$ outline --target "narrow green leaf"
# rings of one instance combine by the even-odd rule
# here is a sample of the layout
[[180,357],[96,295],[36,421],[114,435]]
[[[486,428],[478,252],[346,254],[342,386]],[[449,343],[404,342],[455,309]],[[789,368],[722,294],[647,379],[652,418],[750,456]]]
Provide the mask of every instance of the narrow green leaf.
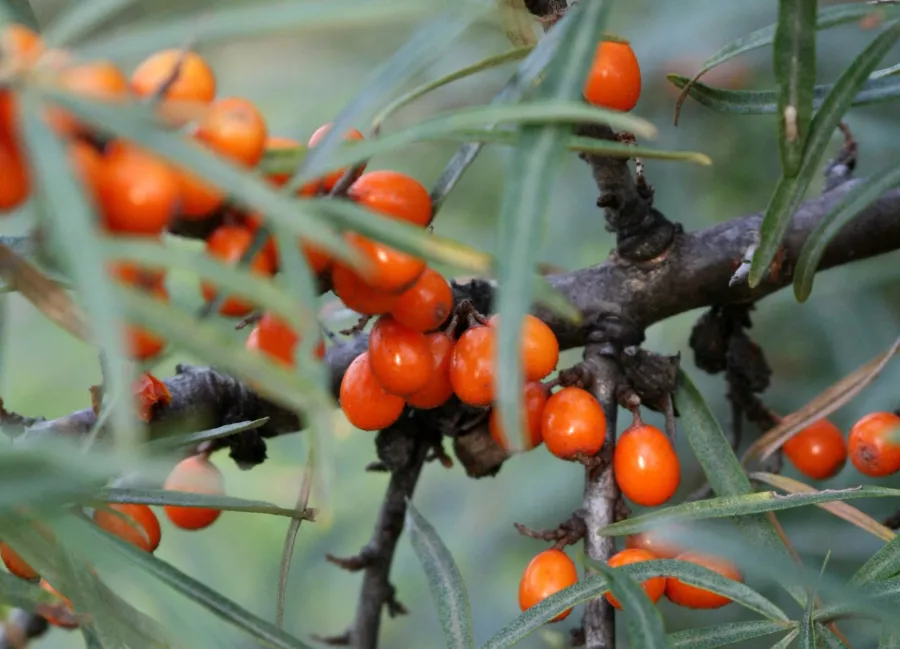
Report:
[[897,632],[889,628],[884,628],[879,639],[878,649],[900,649],[900,633]]
[[229,332],[222,327],[199,321],[194,317],[166,303],[160,302],[132,289],[120,288],[119,295],[129,315],[141,322],[143,326],[204,359],[214,363],[224,371],[236,374],[265,394],[288,408],[304,411],[317,409],[324,403],[334,403],[333,397],[293,371],[234,345],[233,339]]
[[185,446],[197,445],[203,442],[219,439],[262,427],[269,422],[268,416],[255,420],[230,424],[207,430],[180,435],[173,435],[152,440],[143,446],[152,452],[159,452],[176,449]]
[[777,187],[764,216],[760,231],[761,239],[752,261],[748,281],[750,288],[757,286],[766,275],[791,224],[793,217],[818,169],[834,131],[867,79],[878,63],[900,37],[900,21],[895,21],[883,32],[877,36],[843,73],[827,96],[812,121],[803,156],[802,166],[795,178],[783,178]]
[[114,504],[133,503],[154,506],[173,506],[215,509],[225,511],[266,514],[292,518],[303,517],[296,510],[279,507],[273,504],[261,501],[254,501],[225,496],[157,489],[110,488],[89,494],[88,501]]
[[518,46],[532,46],[538,41],[534,29],[535,19],[526,7],[524,0],[495,0],[500,22],[505,33],[512,44]]
[[850,500],[862,498],[900,498],[900,489],[871,486],[863,486],[838,490],[826,490],[810,493],[781,494],[771,491],[715,498],[684,503],[609,525],[601,530],[601,534],[609,536],[617,536],[645,529],[651,524],[655,523],[733,517],[790,509],[829,502]]
[[727,623],[676,632],[668,635],[670,644],[673,649],[715,649],[722,647],[730,647],[738,643],[776,633],[785,631],[788,627],[783,623],[768,621],[748,621]]
[[886,579],[894,576],[900,573],[900,536],[896,536],[866,561],[854,574],[850,581],[851,584],[862,585],[875,581]]
[[894,75],[900,74],[900,63],[885,68],[877,70],[870,75],[870,79],[877,79]]
[[413,548],[426,573],[430,589],[438,611],[448,649],[471,649],[474,645],[470,607],[467,591],[461,575],[450,553],[431,524],[423,517],[411,503],[407,503],[406,524]]
[[294,510],[302,515],[291,520],[285,538],[280,566],[278,586],[276,596],[276,614],[275,618],[276,624],[280,629],[283,625],[286,594],[293,551],[300,525],[302,520],[307,518],[312,519],[313,517],[308,515],[308,507],[316,465],[316,445],[310,444],[308,455],[300,490]]
[[[778,91],[765,90],[761,91],[732,90],[713,87],[698,83],[690,87],[689,95],[703,105],[719,112],[734,114],[754,115],[777,113]],[[870,105],[894,100],[900,97],[900,79],[893,77],[869,79],[862,86],[852,101],[853,106]],[[832,89],[834,85],[817,85],[814,90],[814,104],[817,108],[822,105],[824,99]],[[667,78],[677,87],[682,88],[689,82],[689,78],[676,74],[669,74]]]
[[[125,338],[112,284],[108,276],[98,241],[95,212],[68,165],[69,157],[63,145],[48,128],[42,118],[42,109],[32,95],[24,95],[21,113],[31,170],[46,211],[45,217],[49,220],[51,240],[63,257],[64,264],[70,271],[86,310],[92,321],[91,334],[103,353],[105,398],[115,399],[117,394],[132,384],[132,374],[125,362],[126,354]],[[132,446],[141,440],[141,432],[132,416],[132,400],[120,399],[111,412],[114,439],[120,447]]]
[[655,605],[649,598],[639,582],[619,568],[609,568],[608,566],[594,565],[594,568],[606,577],[611,592],[619,602],[624,612],[631,646],[652,649],[658,648],[663,649],[669,647],[661,615]]
[[47,45],[55,48],[68,46],[135,2],[137,0],[82,0],[68,5],[67,10],[59,14],[43,31],[42,36]]
[[6,571],[0,571],[0,601],[9,606],[17,607],[30,612],[37,612],[40,608],[55,604],[58,600],[47,591],[41,588],[36,584],[16,577]]
[[[751,484],[723,431],[692,381],[684,371],[680,371],[678,385],[673,399],[681,416],[682,428],[710,485],[718,496],[738,496],[752,493]],[[770,549],[784,559],[788,559],[788,552],[771,522],[762,514],[753,514],[734,519],[735,524],[748,539],[762,547]],[[796,584],[781,582],[798,602],[805,606],[807,593]]]
[[18,22],[36,31],[40,30],[36,16],[29,0],[3,0],[2,5],[3,12],[6,16],[7,22]]
[[900,184],[900,167],[895,163],[872,175],[854,186],[840,200],[821,220],[805,242],[794,270],[794,292],[798,301],[803,302],[808,298],[811,292],[815,274],[822,257],[830,241],[855,217],[878,198],[882,193]]
[[799,633],[798,629],[789,633],[785,636],[779,641],[773,645],[771,649],[786,649],[792,645],[797,638]]
[[895,629],[900,630],[900,621],[896,617],[896,607],[900,602],[900,578],[895,577],[887,579],[867,582],[856,589],[850,589],[850,596],[843,597],[843,601],[820,608],[815,612],[814,617],[818,622],[830,620],[856,612],[862,612],[891,623]]
[[817,645],[817,631],[814,622],[813,616],[816,606],[816,598],[810,596],[802,619],[797,630],[798,634],[797,643],[798,649],[816,649]]
[[446,3],[435,0],[383,0],[375,3],[370,0],[306,0],[302,3],[291,0],[273,0],[215,8],[215,20],[203,20],[211,14],[193,12],[145,26],[100,35],[80,46],[76,52],[88,58],[100,57],[115,58],[144,54],[169,47],[181,47],[186,42],[201,44],[224,40],[232,40],[300,29],[311,32],[333,27],[347,27],[359,24],[373,29],[381,22],[394,23],[403,19],[436,12],[446,7]]
[[823,645],[828,649],[851,649],[843,640],[828,627],[820,623],[815,623],[814,628],[821,645]]
[[391,102],[372,119],[372,131],[375,133],[379,132],[384,122],[398,110],[425,95],[454,81],[468,77],[478,73],[525,57],[532,51],[534,45],[525,45],[490,56],[470,65],[421,85],[400,96]]
[[813,109],[813,93],[816,77],[816,18],[817,0],[780,0],[778,21],[774,39],[773,58],[775,77],[780,87],[778,107],[779,146],[784,176],[794,177],[799,170]]
[[304,212],[302,202],[290,196],[280,193],[270,184],[248,171],[218,156],[196,143],[160,127],[150,107],[134,104],[122,105],[111,102],[100,102],[42,87],[48,101],[61,105],[99,130],[134,142],[192,172],[197,176],[227,191],[233,199],[254,211],[262,213],[276,226],[284,227],[351,264],[357,263],[350,249],[336,233],[315,216]]

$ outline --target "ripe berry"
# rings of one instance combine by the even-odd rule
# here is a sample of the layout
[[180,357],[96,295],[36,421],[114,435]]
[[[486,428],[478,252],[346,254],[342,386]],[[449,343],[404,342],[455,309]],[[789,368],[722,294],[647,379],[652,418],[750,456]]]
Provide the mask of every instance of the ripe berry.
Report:
[[[174,468],[165,481],[163,489],[216,496],[224,495],[224,486],[221,471],[204,456],[198,455],[184,459]],[[209,526],[220,516],[221,510],[211,508],[191,507],[168,505],[163,507],[167,516],[174,525],[185,530],[198,530]]]
[[165,162],[131,145],[119,141],[110,145],[104,158],[99,187],[99,199],[104,226],[111,232],[135,235],[156,235],[162,232],[174,215],[180,199],[180,191],[176,174]]
[[340,404],[348,421],[358,429],[373,431],[383,429],[394,423],[401,416],[405,403],[403,398],[389,393],[382,387],[372,372],[368,352],[364,352],[355,359],[347,369],[342,379],[339,395]]
[[366,208],[393,218],[424,227],[430,223],[432,212],[432,204],[428,190],[414,178],[395,171],[385,170],[377,170],[362,175],[348,190],[348,197]]
[[[251,245],[255,234],[247,228],[240,226],[225,225],[218,228],[208,238],[205,251],[212,256],[228,264],[236,264]],[[276,266],[276,258],[274,246],[270,239],[260,252],[251,260],[250,268],[253,273],[264,276],[270,276],[274,274]],[[253,310],[252,304],[234,297],[228,297],[223,303],[220,309],[220,313],[227,316],[240,317],[247,315]],[[202,290],[204,297],[207,301],[214,299],[217,289],[205,281],[202,285]]]
[[178,49],[168,49],[154,54],[143,61],[134,71],[131,78],[131,87],[136,94],[143,97],[155,94],[172,76],[179,64],[177,78],[167,88],[164,97],[169,100],[190,101],[209,103],[214,99],[216,92],[216,81],[212,70],[201,56],[194,52],[184,52]]
[[22,154],[20,147],[9,135],[1,135],[0,140],[0,210],[5,211],[11,210],[22,204],[29,196],[31,187],[30,176],[28,165]]
[[197,176],[192,172],[184,168],[177,168],[177,178],[181,195],[179,214],[183,218],[195,220],[201,220],[206,218],[224,202],[225,196],[221,190]]
[[862,474],[873,477],[883,477],[897,472],[900,468],[900,416],[889,412],[875,412],[865,416],[854,424],[849,435],[849,452],[852,463]]
[[385,292],[396,293],[406,290],[415,284],[426,268],[426,264],[424,260],[394,249],[383,244],[367,238],[355,232],[348,232],[344,235],[347,243],[359,253],[368,265],[368,269],[364,276],[365,281],[373,287]]
[[677,489],[680,481],[680,464],[676,453],[670,441],[658,428],[640,423],[627,428],[617,442],[614,451],[614,472],[616,480],[623,494],[633,502],[639,505],[648,507],[662,504],[669,500]]
[[255,166],[261,159],[265,150],[267,131],[265,120],[255,105],[246,99],[238,98],[226,98],[216,100],[200,122],[194,134],[195,139],[203,143],[220,155],[234,161],[249,167]]
[[591,456],[597,453],[603,445],[606,437],[606,418],[602,408],[590,393],[578,387],[566,387],[552,395],[545,406],[544,410],[541,430],[543,439],[549,451],[561,459],[573,459],[580,453]]
[[[651,552],[641,549],[627,549],[617,553],[610,558],[608,562],[609,567],[616,568],[626,565],[639,562],[657,559],[658,557]],[[667,577],[660,576],[649,578],[642,582],[642,586],[649,599],[654,603],[658,602],[666,589]],[[610,593],[606,593],[606,598],[615,608],[621,610],[621,606],[617,599]]]
[[[314,194],[320,192],[330,192],[340,179],[346,172],[346,167],[330,172],[321,178],[304,185],[304,194]],[[319,144],[325,137],[331,128],[331,124],[329,123],[320,127],[313,133],[308,142],[308,146],[312,148]],[[364,136],[357,129],[351,129],[342,137],[346,141],[359,141],[364,140]],[[365,169],[365,165],[359,171],[360,174]]]
[[93,521],[97,526],[142,550],[152,552],[158,547],[161,537],[161,529],[157,518],[149,506],[142,504],[111,504],[109,510],[99,509],[94,510]]
[[4,57],[9,56],[23,63],[32,63],[44,50],[44,45],[40,36],[31,29],[23,25],[15,23],[5,26],[0,33],[0,48]]
[[72,140],[68,147],[69,158],[76,177],[82,184],[87,196],[99,204],[100,196],[100,185],[102,181],[105,169],[104,164],[104,159],[94,146],[82,140]]
[[433,359],[432,372],[428,382],[424,387],[407,397],[406,401],[410,406],[421,409],[431,409],[439,407],[448,401],[453,396],[453,390],[450,380],[450,364],[455,342],[445,333],[439,331],[426,335]]
[[[530,314],[526,314],[522,322],[521,335],[521,352],[525,379],[529,381],[538,381],[549,375],[557,366],[559,355],[559,346],[556,338],[552,331],[544,322]],[[499,314],[490,317],[490,324],[495,327],[499,326]]]
[[[526,568],[522,576],[519,587],[519,604],[522,611],[529,609],[554,594],[578,582],[578,577],[575,565],[565,553],[556,549],[550,549],[540,553],[533,558]],[[562,612],[550,621],[557,622],[565,619],[571,612],[571,608]]]
[[400,324],[390,316],[386,315],[379,318],[371,330],[369,341],[369,361],[373,374],[386,391],[402,396],[413,394],[427,385],[433,370],[433,358],[428,340],[423,333],[410,329]]
[[660,535],[652,532],[641,532],[627,536],[625,545],[627,549],[639,549],[647,551],[662,559],[672,559],[683,552],[684,550],[673,544],[670,541],[660,538]]
[[[67,68],[60,74],[59,81],[61,88],[71,93],[102,101],[109,101],[126,97],[129,89],[127,78],[113,62],[101,60],[77,65]],[[89,130],[68,112],[58,107],[53,107],[48,112],[47,117],[50,124],[58,133],[72,136]]]
[[[705,589],[686,584],[674,577],[669,577],[666,586],[666,597],[675,604],[689,608],[698,609],[716,609],[731,603],[731,599]],[[677,560],[687,561],[707,568],[725,577],[743,583],[743,578],[739,570],[729,562],[721,558],[708,556],[693,552],[686,552],[676,556]]]
[[0,545],[0,558],[10,573],[22,579],[29,580],[37,579],[39,575],[21,556],[3,541]]
[[641,73],[638,61],[630,45],[626,43],[608,42],[601,42],[596,49],[593,62],[583,89],[586,101],[593,105],[620,111],[631,111],[637,103],[641,92]]
[[784,453],[791,462],[802,474],[813,479],[822,480],[830,478],[839,473],[846,463],[847,455],[847,446],[841,431],[829,421],[824,419],[813,423],[794,436],[783,445]]
[[[292,367],[294,366],[296,348],[300,341],[300,337],[289,325],[273,314],[265,312],[261,317],[256,328],[252,330],[257,334],[254,343],[258,349],[274,359]],[[313,351],[318,360],[323,358],[325,352],[324,341],[319,340]]]
[[488,406],[494,399],[495,329],[487,326],[476,326],[465,331],[456,343],[451,360],[450,378],[454,393],[465,403],[474,406]]
[[[541,382],[527,382],[524,388],[523,403],[525,411],[522,423],[523,431],[515,431],[516,436],[522,437],[523,432],[527,433],[523,450],[529,450],[541,444],[543,440],[541,433],[541,428],[544,409],[549,397],[549,391]],[[500,414],[497,409],[493,409],[489,419],[489,431],[495,442],[508,452],[510,451],[509,439],[502,427],[500,419]]]
[[348,267],[337,263],[332,270],[332,290],[343,302],[347,308],[365,315],[380,315],[390,312],[395,304],[398,296],[376,289],[367,283],[356,273]]
[[453,307],[453,292],[448,282],[437,272],[427,267],[414,285],[398,296],[392,309],[391,313],[397,321],[412,329],[419,331],[428,331],[438,328],[449,316]]
[[60,599],[62,604],[67,610],[63,616],[57,617],[42,611],[42,615],[47,621],[51,625],[61,628],[71,629],[78,628],[79,624],[73,615],[73,606],[71,600],[63,596],[44,579],[41,579],[40,584],[41,588]]
[[[111,265],[110,274],[119,282],[125,285],[143,288],[154,298],[164,302],[168,302],[168,294],[163,281],[163,275],[158,272],[142,271],[129,264],[116,263]],[[123,328],[129,352],[132,358],[139,361],[146,361],[158,355],[165,346],[165,341],[161,338],[137,325],[126,323]]]

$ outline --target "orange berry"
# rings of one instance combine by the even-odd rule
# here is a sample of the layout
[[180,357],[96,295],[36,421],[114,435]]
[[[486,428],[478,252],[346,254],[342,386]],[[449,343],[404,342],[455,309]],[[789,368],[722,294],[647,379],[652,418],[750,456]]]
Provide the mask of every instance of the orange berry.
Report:
[[[527,432],[527,441],[523,450],[529,450],[541,444],[542,440],[541,429],[543,412],[549,397],[549,391],[541,382],[527,382],[524,388],[523,402],[525,411],[521,427]],[[489,420],[489,431],[495,442],[509,452],[510,446],[507,437],[501,426],[499,409],[494,408],[491,413]]]
[[[254,233],[249,229],[241,226],[225,225],[216,229],[207,240],[206,249],[207,254],[227,264],[236,264],[252,244]],[[260,252],[251,260],[250,268],[253,273],[264,276],[270,276],[274,274],[276,265],[276,258],[274,246],[270,239]],[[251,312],[253,308],[252,304],[235,297],[228,297],[223,303],[220,309],[220,314],[239,318]],[[202,293],[207,301],[214,299],[217,293],[216,288],[207,282],[202,282]]]
[[[314,194],[318,192],[330,192],[347,170],[345,167],[337,170],[329,172],[323,177],[304,186],[304,193],[310,194]],[[314,147],[320,143],[331,129],[331,122],[320,127],[313,133],[308,142],[310,148]],[[357,129],[351,129],[342,137],[346,141],[359,141],[364,140],[364,136]],[[364,165],[359,171],[360,173],[365,169]]]
[[0,545],[0,558],[10,573],[22,579],[29,580],[37,579],[39,575],[21,556],[6,543],[2,542]]
[[[578,582],[577,570],[574,563],[563,551],[555,549],[550,549],[540,553],[533,558],[526,568],[522,576],[519,587],[519,604],[522,611],[529,609],[554,594]],[[550,622],[557,622],[565,619],[571,612],[571,607],[553,618]]]
[[429,331],[437,328],[447,320],[451,313],[453,306],[453,292],[448,282],[437,272],[430,268],[426,268],[415,284],[398,296],[392,309],[391,313],[398,322],[412,329],[419,331]]
[[[299,335],[285,322],[270,312],[264,312],[259,321],[257,327],[253,330],[256,334],[256,339],[253,344],[261,351],[273,359],[293,368],[295,350],[301,339]],[[320,340],[314,349],[315,356],[319,359],[323,359],[325,351],[324,342]],[[248,338],[248,349],[250,343]]]
[[201,56],[194,52],[186,52],[182,59],[182,49],[168,49],[156,53],[147,58],[135,69],[130,79],[132,90],[139,96],[147,96],[155,94],[171,77],[181,60],[177,78],[168,88],[164,96],[168,100],[191,101],[209,103],[216,97],[216,81],[212,70]]
[[[61,72],[59,78],[61,88],[71,93],[102,101],[109,101],[125,97],[128,93],[129,88],[127,79],[120,69],[111,61],[99,60],[72,66]],[[65,110],[55,106],[47,111],[47,119],[57,133],[73,136],[85,131],[89,128]]]
[[[544,322],[530,314],[526,314],[522,322],[521,335],[521,351],[523,366],[523,372],[527,381],[538,381],[549,375],[557,366],[559,355],[559,345],[555,335],[552,331]],[[499,313],[490,318],[489,323],[496,327],[499,323]]]
[[450,367],[450,378],[454,393],[465,403],[475,406],[488,406],[494,399],[495,331],[492,327],[476,326],[465,331],[455,344]]
[[24,63],[32,63],[44,50],[44,45],[40,36],[31,29],[18,23],[6,25],[0,32],[0,47],[3,55],[19,59]]
[[680,482],[680,464],[676,453],[669,439],[658,429],[652,426],[641,424],[627,428],[617,441],[614,452],[614,475],[623,494],[633,502],[639,505],[648,507],[663,504],[673,496]]
[[[666,588],[666,597],[675,604],[689,608],[698,609],[716,609],[731,603],[731,599],[705,589],[686,584],[674,577],[668,577]],[[704,555],[694,552],[687,552],[677,555],[676,559],[693,563],[711,570],[725,577],[743,583],[743,578],[739,570],[731,563],[721,558]]]
[[662,559],[672,559],[683,552],[684,550],[674,545],[669,541],[661,539],[659,535],[651,532],[640,532],[626,537],[625,545],[627,549],[639,549],[647,551]]
[[432,374],[434,361],[430,346],[425,334],[408,328],[400,324],[388,314],[379,318],[371,330],[369,341],[369,361],[373,374],[386,391],[401,396],[408,396],[427,386]]
[[[110,273],[118,281],[126,285],[139,287],[147,291],[153,297],[163,302],[168,302],[168,294],[165,287],[163,274],[158,271],[148,271],[126,263],[115,263],[110,266]],[[123,328],[129,352],[132,358],[139,361],[144,361],[154,357],[160,353],[165,345],[165,340],[134,324],[126,323]]]
[[631,111],[637,103],[641,92],[641,73],[638,61],[630,45],[626,43],[608,42],[601,42],[596,49],[593,62],[583,89],[586,101],[593,105],[620,111]]
[[371,210],[396,219],[424,227],[430,223],[432,212],[432,203],[428,190],[414,178],[398,172],[386,170],[377,170],[362,175],[349,189],[347,194],[350,199]]
[[[639,562],[657,559],[658,557],[651,552],[641,549],[627,549],[617,553],[610,558],[607,565],[612,568],[617,568],[626,565]],[[642,587],[650,600],[655,604],[661,598],[666,589],[667,577],[660,576],[649,578],[642,582]],[[615,608],[621,610],[621,606],[617,599],[610,593],[606,593],[606,598]]]
[[110,504],[109,510],[101,509],[95,509],[93,517],[94,522],[97,526],[142,550],[152,552],[158,547],[161,537],[161,529],[157,518],[149,506],[142,504]]
[[0,210],[5,211],[11,210],[22,204],[29,197],[31,186],[31,180],[27,162],[23,157],[20,147],[10,137],[0,136]]
[[450,380],[450,365],[454,344],[453,340],[445,332],[434,332],[426,336],[430,348],[433,361],[432,372],[428,382],[424,387],[407,397],[406,401],[410,406],[420,409],[431,409],[439,407],[448,401],[453,396],[453,390]]
[[84,186],[86,195],[99,203],[100,187],[104,173],[104,159],[94,146],[82,140],[73,140],[68,146],[69,159],[76,176]]
[[[183,460],[171,471],[162,488],[168,490],[218,496],[225,495],[222,475],[218,468],[202,455],[196,455]],[[175,526],[187,530],[198,530],[209,526],[220,516],[221,510],[210,508],[175,506],[164,506],[165,514]]]
[[44,590],[61,599],[61,603],[68,611],[62,616],[58,617],[42,612],[42,616],[46,619],[49,624],[61,628],[71,629],[78,628],[79,624],[73,615],[73,606],[71,601],[62,595],[48,583],[45,579],[41,579],[39,586]]
[[403,398],[389,393],[384,389],[375,377],[370,366],[369,353],[365,352],[354,359],[344,374],[340,387],[339,396],[340,405],[348,421],[358,429],[373,431],[383,429],[397,421],[402,413],[405,403]]
[[859,472],[871,477],[883,477],[897,472],[900,468],[900,416],[889,412],[874,412],[865,416],[855,423],[851,429],[848,441],[850,459]]
[[378,315],[390,312],[395,304],[398,296],[376,289],[368,284],[356,273],[348,267],[337,263],[332,270],[332,290],[343,302],[347,308],[365,315]]
[[606,418],[602,408],[590,393],[578,387],[566,387],[552,395],[545,405],[542,422],[541,433],[548,450],[553,454],[563,459],[574,459],[578,452],[590,456],[597,453],[602,447],[606,437]]
[[220,155],[249,167],[255,166],[261,159],[264,154],[267,134],[265,119],[253,103],[243,98],[224,98],[215,101],[197,127],[194,137]]
[[162,232],[175,214],[180,198],[180,193],[176,175],[164,161],[136,147],[117,141],[110,145],[104,158],[99,187],[99,199],[104,226],[111,232],[135,235],[156,235]]
[[786,442],[783,446],[784,453],[794,466],[803,474],[808,477],[819,480],[828,479],[839,473],[846,463],[847,455],[847,446],[841,431],[829,421],[824,419],[813,423],[802,430]]
[[347,243],[356,249],[369,265],[369,269],[364,276],[365,281],[373,287],[385,292],[396,293],[406,290],[415,284],[426,268],[426,264],[424,260],[402,252],[367,238],[355,232],[348,232],[344,235]]

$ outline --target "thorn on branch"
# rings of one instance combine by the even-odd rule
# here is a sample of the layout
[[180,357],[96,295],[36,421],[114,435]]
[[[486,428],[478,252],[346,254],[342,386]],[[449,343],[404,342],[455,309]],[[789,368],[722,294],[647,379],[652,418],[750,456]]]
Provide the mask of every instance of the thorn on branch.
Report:
[[402,615],[406,615],[409,613],[409,609],[398,600],[396,596],[396,588],[392,584],[388,584],[389,593],[386,599],[385,604],[389,616],[392,618]]
[[261,311],[255,311],[250,314],[244,318],[239,321],[235,326],[235,330],[241,330],[249,326],[254,325],[261,319],[262,315]]
[[360,553],[344,558],[336,556],[330,553],[326,554],[326,560],[331,563],[349,572],[357,572],[373,565],[376,553],[370,546],[366,546]]
[[580,512],[574,512],[571,517],[553,529],[535,530],[519,523],[513,523],[516,530],[524,536],[540,540],[554,542],[553,548],[560,550],[583,539],[586,533],[586,526],[583,517]]
[[341,634],[329,636],[323,636],[316,634],[311,634],[311,638],[315,641],[330,646],[350,646],[351,642],[351,634],[350,629]]

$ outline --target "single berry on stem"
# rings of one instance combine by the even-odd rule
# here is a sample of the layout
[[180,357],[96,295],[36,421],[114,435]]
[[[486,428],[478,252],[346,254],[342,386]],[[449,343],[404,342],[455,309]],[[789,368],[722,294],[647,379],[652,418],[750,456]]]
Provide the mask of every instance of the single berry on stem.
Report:
[[399,293],[412,287],[426,269],[426,262],[422,259],[397,250],[383,244],[367,238],[355,232],[347,232],[344,236],[346,243],[357,251],[367,264],[368,268],[367,272],[363,274],[363,279],[375,289],[390,293]]
[[267,129],[265,119],[253,103],[243,98],[232,97],[219,99],[213,102],[194,132],[194,138],[222,156],[248,167],[253,167],[261,160],[265,150],[267,135]]
[[[574,563],[562,550],[550,549],[540,553],[533,558],[526,568],[522,576],[519,587],[519,604],[522,611],[529,609],[554,594],[578,582],[577,570]],[[561,621],[568,617],[572,609],[570,608],[555,616],[550,622]]]
[[820,480],[828,479],[839,473],[846,463],[847,455],[847,445],[840,430],[828,420],[823,419],[811,424],[789,439],[783,446],[784,454],[800,473],[813,479]]
[[889,412],[874,412],[865,416],[855,423],[851,429],[848,440],[848,448],[851,461],[860,473],[872,477],[884,477],[900,471],[900,416]]
[[342,379],[339,394],[340,405],[348,421],[354,426],[362,430],[375,431],[388,427],[399,419],[405,406],[404,398],[389,393],[381,385],[373,374],[369,359],[369,352],[363,352],[349,366]]
[[158,92],[165,83],[170,80],[177,69],[178,73],[173,82],[167,87],[164,98],[170,100],[210,103],[216,96],[216,82],[214,73],[205,60],[198,54],[192,51],[184,52],[179,49],[168,49],[156,53],[144,60],[133,72],[130,81],[132,90],[139,96],[144,97],[153,95]]
[[432,376],[434,360],[428,340],[424,334],[399,324],[393,317],[386,315],[380,317],[371,330],[369,341],[369,361],[373,373],[384,389],[393,394],[408,396],[425,387]]
[[[541,430],[544,410],[550,395],[546,386],[538,381],[527,382],[524,388],[523,401],[525,412],[522,424],[522,430],[514,433],[521,437],[525,434],[525,442],[522,446],[526,451],[540,445],[543,441]],[[493,409],[489,419],[489,431],[495,442],[509,453],[511,446],[507,434],[502,428],[499,411]]]
[[395,171],[385,170],[377,170],[364,174],[355,181],[348,191],[348,197],[364,207],[387,216],[423,227],[427,226],[431,219],[432,205],[428,190],[414,178]]
[[492,327],[477,325],[466,330],[459,338],[454,348],[450,369],[450,378],[454,392],[463,402],[473,406],[488,406],[494,401],[494,379],[496,331]]
[[[224,495],[224,485],[221,471],[203,454],[187,458],[179,463],[168,476],[162,488],[168,490],[216,496]],[[198,530],[210,526],[221,514],[221,509],[166,505],[164,511],[172,523],[178,527],[187,530]]]
[[583,88],[584,96],[587,102],[596,106],[622,111],[630,111],[636,106],[641,93],[641,69],[630,44],[605,41],[600,43],[595,51],[593,62]]
[[412,329],[425,332],[436,329],[442,325],[451,314],[453,307],[453,294],[451,286],[441,274],[430,268],[426,268],[414,285],[398,295],[390,312],[398,322]]
[[[627,549],[617,553],[610,558],[608,562],[609,567],[614,568],[635,563],[652,560],[659,558],[651,552],[641,549]],[[658,602],[666,590],[667,578],[662,576],[649,578],[642,582],[642,586],[648,598],[654,603]],[[606,598],[615,608],[621,610],[621,605],[618,601],[611,593],[607,593]]]
[[[529,381],[537,381],[543,379],[556,369],[559,357],[559,344],[551,329],[542,321],[534,316],[526,314],[523,320],[521,330],[521,354],[525,379]],[[494,327],[499,327],[500,317],[498,313],[489,319],[489,324]]]
[[95,524],[109,533],[147,552],[154,552],[161,541],[161,529],[157,518],[149,506],[142,504],[111,504],[108,509],[95,509],[93,519]]
[[433,360],[432,373],[426,385],[406,398],[407,404],[417,409],[434,409],[444,404],[453,396],[453,389],[450,379],[450,369],[451,359],[455,343],[445,332],[434,332],[426,335]]
[[606,437],[606,418],[603,409],[593,396],[585,390],[575,387],[565,387],[551,396],[545,405],[542,423],[542,437],[549,451],[562,459],[570,460],[581,454],[589,456],[595,455],[602,447]]
[[660,505],[668,501],[675,493],[680,483],[680,464],[674,448],[668,437],[661,430],[643,423],[636,414],[635,421],[617,440],[614,452],[614,472],[615,478],[623,494],[630,500],[636,504],[647,507]]

